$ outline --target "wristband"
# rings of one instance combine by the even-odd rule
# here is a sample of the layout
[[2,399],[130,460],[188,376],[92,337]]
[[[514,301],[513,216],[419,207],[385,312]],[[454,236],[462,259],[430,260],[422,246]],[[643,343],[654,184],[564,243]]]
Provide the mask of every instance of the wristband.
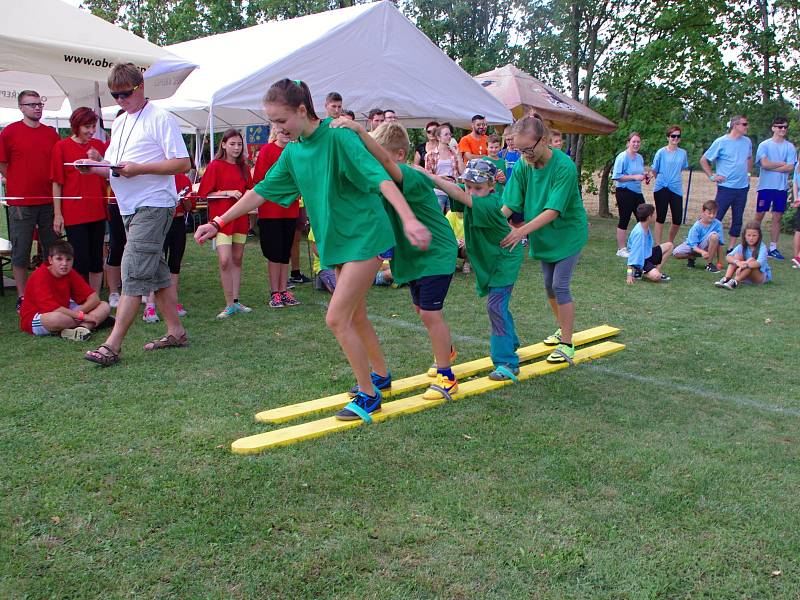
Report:
[[224,221],[223,221],[221,217],[217,216],[210,223],[214,226],[215,226],[218,231],[222,229],[226,225]]
[[634,271],[632,267],[628,267],[627,270],[627,275],[633,275],[634,273]]
[[713,174],[708,176],[710,181],[714,182],[715,180],[715,175]]
[[79,311],[78,312],[78,319],[79,321],[83,321],[85,318],[85,313],[81,310]]

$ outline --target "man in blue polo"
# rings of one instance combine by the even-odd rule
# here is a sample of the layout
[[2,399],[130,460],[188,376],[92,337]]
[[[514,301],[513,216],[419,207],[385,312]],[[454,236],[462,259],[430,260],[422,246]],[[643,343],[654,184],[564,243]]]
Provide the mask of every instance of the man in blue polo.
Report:
[[[745,116],[737,115],[730,120],[730,129],[729,133],[716,139],[700,159],[701,167],[710,180],[717,184],[716,200],[718,207],[716,218],[721,221],[730,207],[733,212],[729,234],[729,250],[738,244],[749,187],[749,174],[753,166],[752,143],[747,135],[749,122]],[[715,173],[712,169],[711,162],[715,163]]]
[[760,223],[771,208],[772,216],[769,251],[768,255],[772,258],[779,260],[785,260],[777,248],[782,216],[786,209],[790,176],[794,170],[797,159],[796,147],[787,140],[788,126],[788,120],[784,117],[776,117],[772,123],[772,137],[760,143],[756,153],[756,162],[760,168],[756,214],[756,218]]

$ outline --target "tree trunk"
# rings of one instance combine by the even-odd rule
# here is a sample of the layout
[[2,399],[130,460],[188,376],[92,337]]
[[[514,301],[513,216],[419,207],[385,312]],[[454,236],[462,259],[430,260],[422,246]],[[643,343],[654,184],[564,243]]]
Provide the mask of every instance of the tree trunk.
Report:
[[607,218],[612,216],[609,207],[609,203],[610,173],[613,165],[612,161],[607,161],[602,170],[598,195],[599,201],[598,212],[599,216]]
[[770,67],[770,61],[772,49],[772,43],[768,10],[768,0],[758,1],[758,6],[760,13],[762,27],[761,48],[763,67],[762,79],[761,84],[762,90],[762,102],[766,105],[769,101],[771,96]]
[[583,153],[583,149],[585,142],[585,135],[581,134],[576,136],[575,150],[573,159],[576,165],[577,170],[579,179],[579,186],[580,184],[580,178],[582,171]]

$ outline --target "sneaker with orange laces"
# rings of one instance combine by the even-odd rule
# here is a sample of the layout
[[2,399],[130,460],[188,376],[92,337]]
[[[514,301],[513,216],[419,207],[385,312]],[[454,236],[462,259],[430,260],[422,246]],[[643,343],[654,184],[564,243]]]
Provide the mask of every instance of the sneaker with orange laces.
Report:
[[301,304],[294,296],[289,290],[280,293],[281,300],[284,306],[295,306]]

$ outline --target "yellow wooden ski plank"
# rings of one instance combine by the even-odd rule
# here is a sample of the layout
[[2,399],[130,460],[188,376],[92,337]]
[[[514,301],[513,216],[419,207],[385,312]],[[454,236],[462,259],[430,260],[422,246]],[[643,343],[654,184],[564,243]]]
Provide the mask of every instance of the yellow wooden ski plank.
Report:
[[[351,399],[347,393],[340,393],[334,395],[300,403],[275,408],[257,413],[255,417],[257,422],[276,423],[284,422],[307,415],[341,408],[347,404]],[[385,398],[393,397],[429,386],[434,380],[423,373],[392,382],[392,389],[383,393]],[[601,325],[574,334],[573,338],[574,344],[579,346],[617,335],[620,329],[607,325]],[[485,357],[452,366],[453,370],[458,379],[469,377],[494,367],[490,357]],[[552,352],[552,347],[537,343],[517,350],[521,362],[526,362],[543,356]]]
[[[232,443],[231,448],[235,454],[251,454],[275,447],[293,444],[298,442],[323,436],[338,431],[342,431],[363,425],[363,421],[340,421],[333,417],[328,417],[319,420],[283,428],[239,439]],[[373,422],[377,423],[401,415],[410,414],[435,407],[444,403],[445,399],[431,400],[422,399],[422,394],[418,394],[383,404],[381,411],[372,415]],[[493,381],[486,377],[482,377],[459,384],[459,391],[453,395],[453,401],[500,388],[513,383],[509,381]],[[576,350],[574,360],[576,364],[596,359],[623,350],[625,345],[613,342],[601,342],[601,343]],[[568,368],[566,363],[550,364],[545,361],[541,361],[521,367],[519,380],[533,378]]]

